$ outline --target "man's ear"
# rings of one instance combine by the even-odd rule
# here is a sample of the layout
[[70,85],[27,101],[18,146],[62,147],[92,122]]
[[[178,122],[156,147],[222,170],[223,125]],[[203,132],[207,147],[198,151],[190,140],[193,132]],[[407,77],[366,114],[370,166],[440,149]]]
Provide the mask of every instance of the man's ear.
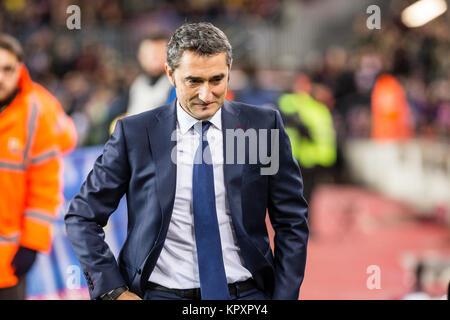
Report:
[[170,67],[166,61],[164,65],[165,71],[168,77],[171,84],[175,87],[176,87],[174,77],[173,71],[174,72]]

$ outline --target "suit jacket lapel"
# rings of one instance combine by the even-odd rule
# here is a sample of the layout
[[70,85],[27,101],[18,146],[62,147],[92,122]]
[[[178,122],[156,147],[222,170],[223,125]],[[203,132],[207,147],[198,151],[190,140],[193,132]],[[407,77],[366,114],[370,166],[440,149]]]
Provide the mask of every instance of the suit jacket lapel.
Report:
[[240,109],[235,106],[233,102],[225,101],[222,111],[222,123],[224,154],[224,177],[230,211],[232,217],[232,221],[239,246],[247,268],[260,284],[264,281],[258,278],[257,270],[260,266],[261,257],[254,252],[258,252],[247,233],[243,223],[242,200],[242,194],[241,189],[244,164],[238,164],[236,160],[236,139],[234,145],[234,156],[235,158],[233,163],[227,163],[226,153],[227,146],[226,129],[231,129],[235,130],[239,128],[244,130],[249,129],[249,119],[245,118],[240,115]]
[[[225,101],[222,110],[222,121],[223,143],[224,165],[224,177],[230,211],[239,237],[242,226],[241,188],[242,182],[243,164],[238,164],[236,160],[237,153],[236,152],[236,139],[234,145],[234,158],[232,163],[227,163],[227,145],[226,130],[229,129],[235,130],[238,128],[246,129],[247,122],[239,117],[240,110],[232,105],[230,101]],[[228,143],[232,143],[229,140]]]
[[[170,220],[171,213],[173,208],[176,186],[176,163],[173,161],[176,160],[176,98],[173,102],[163,108],[159,113],[155,115],[154,121],[148,124],[147,129],[147,134],[149,139],[152,157],[155,162],[156,169],[157,195],[163,215],[163,222],[166,223]],[[174,152],[174,159],[172,159],[172,152]]]

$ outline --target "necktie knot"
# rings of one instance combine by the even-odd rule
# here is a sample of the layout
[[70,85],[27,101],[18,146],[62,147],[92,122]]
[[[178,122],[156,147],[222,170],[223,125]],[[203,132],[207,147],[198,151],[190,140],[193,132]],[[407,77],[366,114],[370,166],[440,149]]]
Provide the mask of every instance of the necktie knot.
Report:
[[202,122],[198,122],[195,126],[194,124],[194,130],[202,137],[205,135],[211,124],[211,122],[207,121],[200,121]]

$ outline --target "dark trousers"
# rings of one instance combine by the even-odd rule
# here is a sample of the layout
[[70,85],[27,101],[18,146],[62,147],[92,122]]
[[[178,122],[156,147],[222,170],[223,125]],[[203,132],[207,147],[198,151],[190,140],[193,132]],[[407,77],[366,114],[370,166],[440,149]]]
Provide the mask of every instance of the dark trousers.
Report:
[[[191,300],[186,298],[183,298],[174,293],[156,290],[148,289],[144,295],[144,300]],[[268,300],[269,298],[265,296],[263,292],[256,288],[255,288],[242,292],[237,289],[236,294],[231,295],[231,300]]]
[[26,294],[26,277],[24,276],[20,278],[19,277],[19,281],[15,286],[4,288],[0,288],[0,300],[25,300]]

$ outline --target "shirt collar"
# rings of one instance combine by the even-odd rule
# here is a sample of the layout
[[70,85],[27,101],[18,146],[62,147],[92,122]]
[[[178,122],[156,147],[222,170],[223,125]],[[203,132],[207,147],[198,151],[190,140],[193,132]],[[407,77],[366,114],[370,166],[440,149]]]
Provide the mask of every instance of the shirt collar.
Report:
[[213,125],[220,130],[222,129],[221,116],[221,108],[219,108],[217,112],[210,118],[209,119],[199,120],[193,117],[184,110],[181,106],[178,100],[177,101],[177,119],[180,129],[182,135],[183,133],[183,135],[189,131],[195,124],[201,121],[207,120],[211,122],[212,126]]

